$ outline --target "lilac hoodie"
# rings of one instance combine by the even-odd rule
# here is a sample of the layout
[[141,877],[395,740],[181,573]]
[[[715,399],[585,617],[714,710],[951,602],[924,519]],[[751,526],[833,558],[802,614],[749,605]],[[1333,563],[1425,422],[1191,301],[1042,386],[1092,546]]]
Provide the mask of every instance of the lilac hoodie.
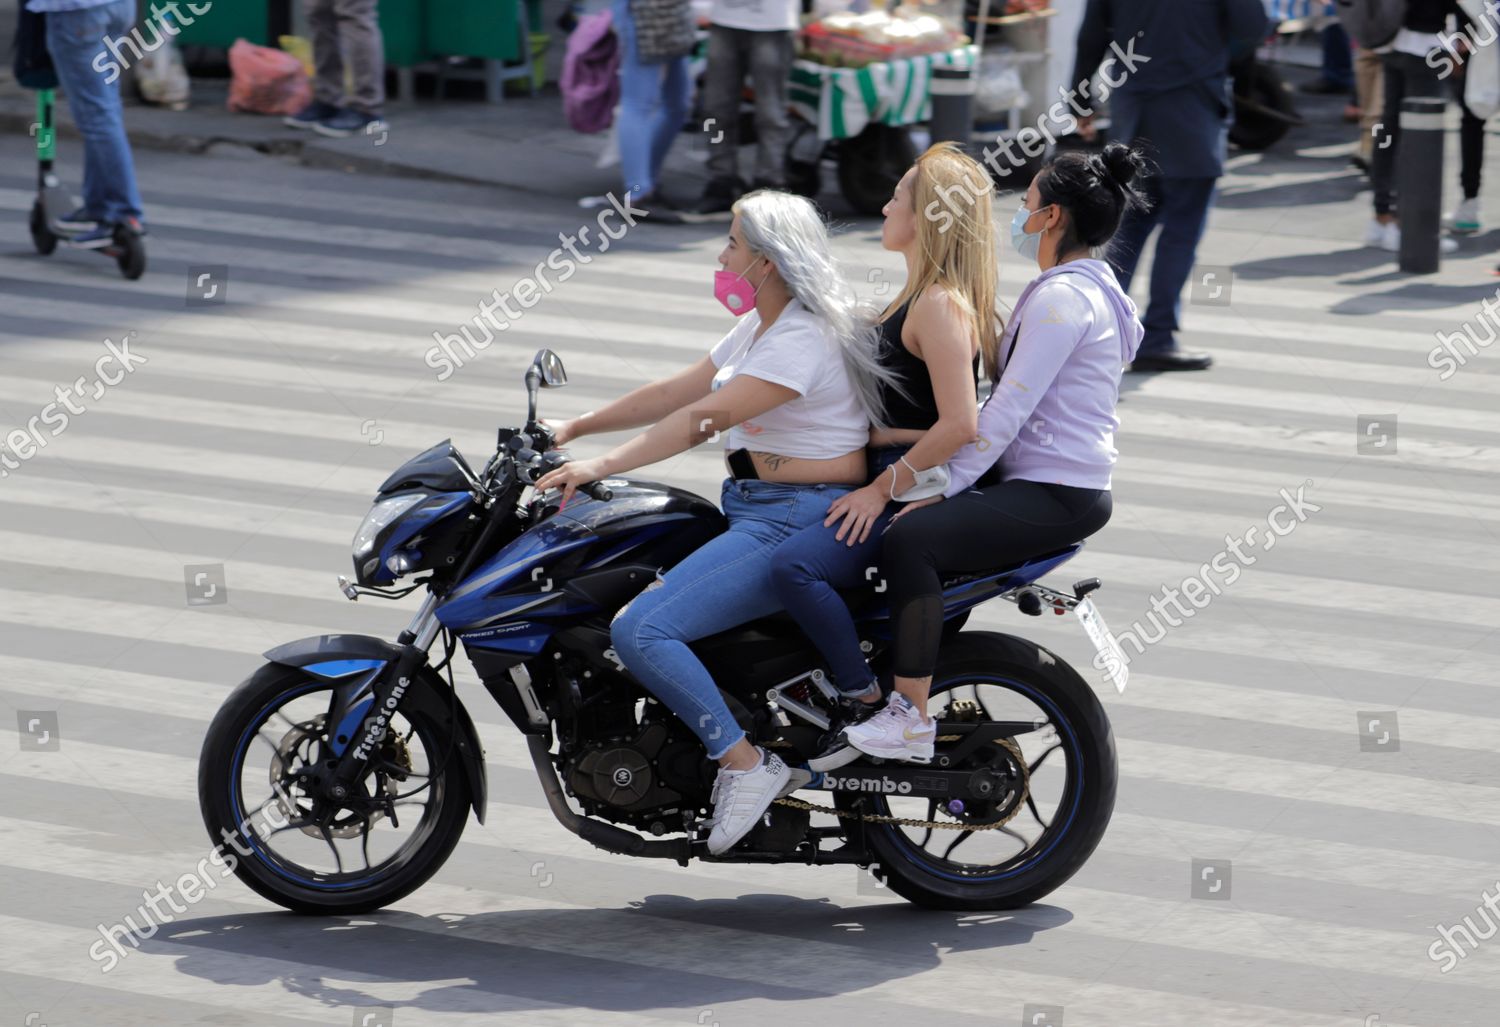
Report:
[[950,483],[944,495],[950,498],[965,490],[999,459],[1004,481],[1016,479],[1108,490],[1117,453],[1112,442],[1119,423],[1115,411],[1123,366],[1133,358],[1144,334],[1134,304],[1121,289],[1110,266],[1098,259],[1073,260],[1043,272],[1024,289],[998,346],[1001,354],[1011,351],[1009,361],[978,415],[978,441],[967,445],[949,461]]

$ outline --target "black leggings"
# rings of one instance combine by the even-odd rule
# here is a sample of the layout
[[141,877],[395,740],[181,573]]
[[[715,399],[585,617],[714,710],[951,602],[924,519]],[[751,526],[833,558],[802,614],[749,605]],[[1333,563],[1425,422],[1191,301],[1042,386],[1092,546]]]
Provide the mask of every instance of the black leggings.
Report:
[[884,535],[883,568],[889,585],[894,632],[893,669],[897,677],[926,677],[934,674],[943,627],[942,577],[991,571],[1066,547],[1099,531],[1112,514],[1111,491],[1014,480],[962,494],[898,518]]

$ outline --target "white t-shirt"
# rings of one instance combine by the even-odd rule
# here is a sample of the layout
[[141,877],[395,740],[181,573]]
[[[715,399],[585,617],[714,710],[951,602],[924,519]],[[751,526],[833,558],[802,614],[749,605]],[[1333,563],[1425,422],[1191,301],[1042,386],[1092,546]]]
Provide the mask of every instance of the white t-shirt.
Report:
[[800,0],[713,0],[710,20],[714,24],[726,27],[754,31],[781,31],[798,29],[800,22]]
[[729,451],[742,448],[804,459],[830,459],[866,447],[870,425],[846,370],[839,344],[823,320],[793,299],[758,340],[753,336],[760,325],[760,312],[752,310],[711,350],[710,358],[718,369],[711,388],[716,391],[737,375],[747,375],[796,390],[799,396],[729,430],[726,441]]
[[1416,32],[1402,27],[1389,45],[1391,51],[1422,57],[1443,45],[1438,34]]

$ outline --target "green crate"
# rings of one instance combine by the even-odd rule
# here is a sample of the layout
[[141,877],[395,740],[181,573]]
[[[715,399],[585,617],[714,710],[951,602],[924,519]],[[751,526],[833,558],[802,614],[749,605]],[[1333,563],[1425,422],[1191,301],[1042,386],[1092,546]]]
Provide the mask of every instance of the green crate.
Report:
[[191,25],[178,24],[180,32],[176,39],[177,44],[228,48],[240,37],[259,45],[274,45],[269,37],[268,0],[218,0],[201,15],[195,15],[184,5],[177,9],[195,20]]
[[[428,45],[433,53],[445,56],[470,57],[517,62],[528,59],[523,50],[518,0],[426,0],[426,29]],[[540,2],[529,2],[527,10],[534,27],[540,16]]]
[[424,0],[380,0],[378,7],[378,18],[383,40],[385,64],[391,67],[409,67],[428,60],[434,55],[428,44]]

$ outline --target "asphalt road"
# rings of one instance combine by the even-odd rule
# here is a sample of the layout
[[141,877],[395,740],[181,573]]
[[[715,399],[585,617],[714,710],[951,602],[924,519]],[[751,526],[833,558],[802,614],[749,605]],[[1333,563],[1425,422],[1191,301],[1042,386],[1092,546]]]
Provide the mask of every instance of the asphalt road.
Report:
[[[1496,234],[1475,239],[1436,277],[1399,276],[1387,256],[1356,246],[1366,211],[1336,152],[1237,159],[1205,248],[1186,341],[1216,354],[1209,374],[1126,378],[1115,519],[1053,583],[1100,575],[1099,603],[1118,634],[1138,625],[1148,642],[1123,695],[1095,677],[1118,739],[1122,783],[1112,827],[1088,867],[1039,906],[995,916],[922,913],[849,868],[660,866],[594,851],[551,821],[519,741],[465,666],[459,686],[484,735],[492,783],[488,812],[433,881],[388,912],[348,922],[289,917],[227,880],[104,971],[89,947],[159,886],[193,870],[209,851],[195,801],[196,757],[207,719],[272,644],[331,630],[395,636],[415,603],[345,602],[333,583],[377,483],[406,457],[446,437],[481,460],[497,425],[523,419],[522,371],[541,345],[560,353],[573,381],[544,397],[544,414],[571,415],[697,358],[729,325],[710,288],[721,228],[639,225],[541,298],[476,359],[441,381],[426,357],[435,332],[456,332],[494,288],[510,289],[596,214],[555,198],[307,170],[264,157],[138,155],[153,234],[148,275],[130,284],[95,254],[33,255],[23,227],[33,170],[19,145],[0,160],[0,431],[24,427],[82,375],[80,411],[0,482],[0,1025],[563,1024],[1051,1024],[1056,1027],[1493,1025],[1500,1000],[1500,941],[1483,940],[1500,847],[1497,530],[1500,519],[1500,362],[1484,346],[1445,376],[1434,332],[1485,328]],[[1153,642],[1152,604],[1232,547],[1235,580]],[[854,222],[838,238],[850,276],[873,298],[900,280],[873,222]],[[1003,603],[972,623],[1030,635],[1083,668],[1092,652],[1071,618],[1027,619]],[[715,497],[722,468],[707,447],[650,469],[653,476]],[[1441,933],[1468,917],[1478,936],[1447,959]],[[1007,251],[1003,293],[1013,299],[1026,276]],[[129,374],[101,359],[126,341]]]

